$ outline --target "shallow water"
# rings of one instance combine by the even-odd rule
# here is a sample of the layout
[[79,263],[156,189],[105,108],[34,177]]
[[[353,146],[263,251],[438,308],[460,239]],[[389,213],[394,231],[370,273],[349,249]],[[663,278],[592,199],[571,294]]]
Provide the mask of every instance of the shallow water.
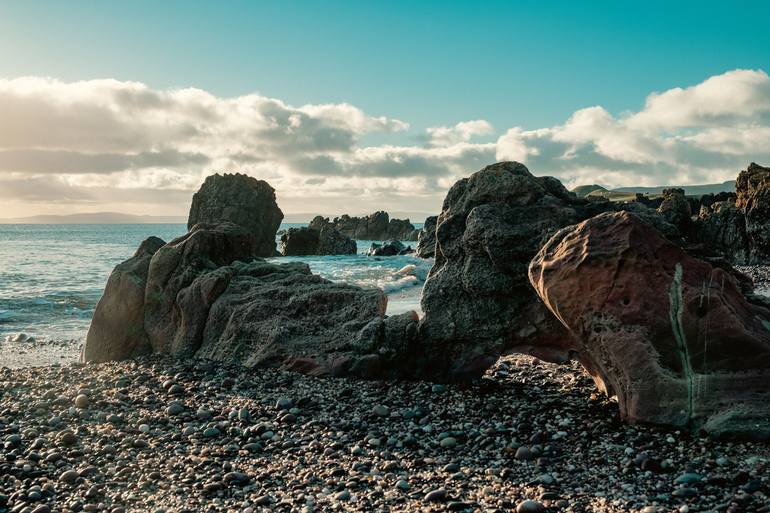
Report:
[[[71,361],[85,336],[96,304],[101,296],[108,277],[115,266],[133,255],[141,241],[153,235],[168,241],[187,232],[184,224],[142,224],[138,225],[0,225],[0,366],[9,365],[49,364],[58,361]],[[419,310],[420,291],[432,262],[409,256],[387,257],[369,257],[359,254],[350,256],[292,257],[271,259],[275,261],[306,261],[313,271],[333,281],[346,282],[366,287],[381,287],[389,296],[388,315],[413,309]],[[34,338],[36,342],[15,342],[10,339],[22,332]],[[357,241],[359,253],[366,251],[373,241]],[[299,225],[286,223],[281,229]]]

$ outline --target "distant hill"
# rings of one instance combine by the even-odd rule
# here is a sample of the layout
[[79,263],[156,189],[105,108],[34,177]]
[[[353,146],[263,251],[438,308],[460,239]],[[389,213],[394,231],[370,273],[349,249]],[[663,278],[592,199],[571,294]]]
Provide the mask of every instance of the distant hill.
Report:
[[736,183],[735,179],[718,184],[688,185],[675,185],[648,187],[623,187],[612,189],[613,192],[617,192],[651,194],[661,194],[663,189],[673,187],[685,189],[685,195],[697,196],[701,196],[705,194],[715,194],[721,192],[734,192]]
[[573,192],[579,197],[586,197],[591,193],[597,191],[607,191],[607,189],[600,185],[594,184],[590,185],[582,185],[574,187],[571,192]]
[[111,212],[100,212],[98,213],[84,213],[65,215],[40,215],[16,218],[0,218],[0,224],[181,224],[186,224],[187,218],[183,216],[160,216],[138,215],[127,214]]
[[681,188],[685,190],[685,194],[689,196],[701,196],[705,194],[716,194],[720,192],[735,192],[735,179],[718,184],[684,185],[670,185],[649,187],[637,186],[620,187],[609,189],[597,184],[576,186],[572,190],[578,197],[599,196],[604,197],[613,201],[630,201],[634,199],[636,193],[644,194],[652,197],[660,195],[665,188]]

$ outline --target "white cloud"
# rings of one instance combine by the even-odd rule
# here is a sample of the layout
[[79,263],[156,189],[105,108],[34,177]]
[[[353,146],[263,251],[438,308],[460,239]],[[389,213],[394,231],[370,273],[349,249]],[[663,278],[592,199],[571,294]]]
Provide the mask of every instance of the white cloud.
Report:
[[420,145],[364,144],[365,136],[409,131],[408,122],[383,116],[372,116],[349,103],[294,106],[258,94],[221,98],[199,89],[154,90],[141,83],[104,80],[65,82],[36,76],[0,81],[0,217],[51,211],[114,210],[111,205],[133,206],[145,213],[186,213],[191,193],[207,174],[217,171],[242,171],[271,182],[286,211],[358,212],[383,208],[436,211],[451,183],[496,160],[520,160],[536,174],[557,176],[569,186],[588,182],[608,185],[698,183],[729,180],[750,161],[770,163],[770,77],[762,71],[734,70],[691,86],[650,94],[642,110],[615,116],[599,105],[572,112],[562,124],[537,129],[511,128],[497,135],[489,122],[479,119],[428,128]]

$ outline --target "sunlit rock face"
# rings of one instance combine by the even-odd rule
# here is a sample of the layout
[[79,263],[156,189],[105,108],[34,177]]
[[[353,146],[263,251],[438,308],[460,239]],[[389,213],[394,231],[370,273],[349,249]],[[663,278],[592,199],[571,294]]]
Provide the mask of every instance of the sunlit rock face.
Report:
[[532,262],[529,273],[532,284],[547,307],[569,330],[578,344],[577,356],[592,374],[600,387],[617,396],[622,417],[632,422],[646,422],[706,430],[714,434],[740,434],[758,437],[770,437],[770,310],[747,301],[731,273],[689,255],[632,214],[621,212],[603,214],[560,231],[548,241]]

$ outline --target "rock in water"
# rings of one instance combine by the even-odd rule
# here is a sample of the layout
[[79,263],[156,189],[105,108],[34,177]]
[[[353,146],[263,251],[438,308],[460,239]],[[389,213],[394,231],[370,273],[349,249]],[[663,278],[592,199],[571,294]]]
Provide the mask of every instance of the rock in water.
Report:
[[705,430],[716,435],[737,434],[755,437],[770,437],[770,310],[748,303],[730,273],[693,257],[661,236],[657,231],[631,214],[620,212],[603,214],[560,231],[549,240],[532,262],[529,272],[531,282],[546,305],[568,328],[578,342],[577,355],[602,389],[617,396],[622,417],[632,422],[645,422]]
[[347,214],[330,221],[318,215],[311,223],[311,227],[324,223],[330,224],[344,235],[359,240],[416,240],[418,232],[409,220],[391,219],[388,213],[383,211],[379,211],[365,217],[352,217]]
[[424,225],[418,236],[418,241],[416,255],[421,258],[432,258],[435,256],[436,238],[436,227],[438,216],[431,216],[426,219]]
[[367,253],[368,256],[393,256],[405,254],[408,248],[403,245],[399,240],[388,240],[381,244],[373,243]]
[[166,242],[156,237],[151,237],[143,241],[133,257],[115,267],[109,278],[103,295],[97,304],[87,336],[82,356],[85,361],[100,362],[125,359],[151,353],[152,349],[144,328],[145,291],[148,271],[152,257]]
[[319,223],[314,220],[309,227],[290,228],[283,233],[280,241],[281,253],[285,256],[330,255],[344,255],[355,254],[357,250],[356,242],[341,233],[328,223]]
[[208,177],[193,198],[188,221],[188,231],[198,224],[216,224],[230,222],[241,226],[253,234],[255,241],[255,256],[270,257],[276,255],[275,240],[277,231],[284,215],[277,205],[274,190],[268,183],[243,174],[216,174]]
[[578,198],[553,177],[534,177],[523,164],[513,162],[502,162],[490,166],[456,183],[447,194],[436,228],[435,261],[423,289],[422,302],[424,317],[420,325],[420,336],[430,347],[430,372],[438,374],[434,379],[463,380],[479,377],[504,351],[526,352],[550,361],[564,361],[573,347],[571,337],[538,297],[529,282],[527,272],[529,263],[545,241],[560,228],[581,221],[609,207],[609,203],[596,203]]

